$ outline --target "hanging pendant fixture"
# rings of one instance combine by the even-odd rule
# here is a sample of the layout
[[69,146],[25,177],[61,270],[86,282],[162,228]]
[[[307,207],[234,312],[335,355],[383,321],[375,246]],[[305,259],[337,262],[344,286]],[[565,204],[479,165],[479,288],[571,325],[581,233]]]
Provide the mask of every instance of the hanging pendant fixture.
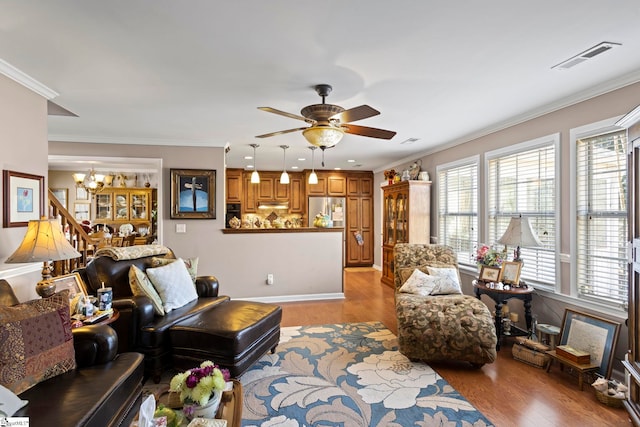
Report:
[[311,184],[317,184],[318,182],[318,178],[316,173],[314,169],[314,156],[315,150],[319,147],[314,146],[310,146],[309,149],[312,150],[312,170],[308,178],[308,183]]
[[290,147],[287,145],[280,145],[280,146],[283,150],[283,171],[280,177],[280,184],[289,184],[290,182],[289,176],[286,170],[286,150]]
[[251,183],[254,184],[259,184],[260,182],[260,177],[258,172],[256,168],[256,148],[259,147],[259,144],[251,144],[249,145],[253,147],[253,171],[251,175]]

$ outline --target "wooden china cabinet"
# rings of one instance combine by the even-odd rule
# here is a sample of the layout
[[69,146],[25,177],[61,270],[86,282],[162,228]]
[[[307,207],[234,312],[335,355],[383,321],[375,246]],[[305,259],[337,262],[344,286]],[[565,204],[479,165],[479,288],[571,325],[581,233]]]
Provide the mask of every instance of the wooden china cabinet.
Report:
[[396,243],[428,244],[430,240],[430,193],[431,181],[414,181],[410,180],[389,185],[383,188],[383,228],[382,271],[381,281],[389,286],[394,287],[393,250]]
[[147,225],[150,221],[152,197],[154,189],[148,188],[118,188],[114,187],[104,189],[95,196],[96,201],[94,222],[99,223],[105,223],[117,227],[122,224],[129,223],[136,225]]
[[632,247],[632,258],[629,269],[629,294],[628,315],[629,351],[627,360],[622,361],[629,378],[629,397],[624,403],[634,426],[640,426],[640,288],[640,105],[617,123],[627,128],[629,152],[628,175],[629,194],[628,199],[628,212],[629,236]]

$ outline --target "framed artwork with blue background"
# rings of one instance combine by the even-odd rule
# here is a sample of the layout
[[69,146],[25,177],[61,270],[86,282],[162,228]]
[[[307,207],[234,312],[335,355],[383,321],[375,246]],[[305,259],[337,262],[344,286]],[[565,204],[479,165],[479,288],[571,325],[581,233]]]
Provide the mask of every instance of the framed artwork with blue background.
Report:
[[216,175],[216,170],[198,169],[171,169],[171,210],[170,219],[216,219],[215,195]]
[[43,216],[45,211],[44,194],[44,177],[35,175],[7,170],[3,170],[3,201],[4,205],[3,214],[3,228],[27,226],[29,220],[38,220]]

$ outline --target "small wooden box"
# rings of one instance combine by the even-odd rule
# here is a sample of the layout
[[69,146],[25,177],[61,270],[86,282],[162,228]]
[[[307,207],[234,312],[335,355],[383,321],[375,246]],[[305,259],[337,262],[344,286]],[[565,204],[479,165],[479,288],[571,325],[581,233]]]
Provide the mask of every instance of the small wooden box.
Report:
[[586,352],[572,348],[572,347],[564,345],[556,346],[556,354],[561,357],[574,362],[578,364],[590,364],[590,354]]

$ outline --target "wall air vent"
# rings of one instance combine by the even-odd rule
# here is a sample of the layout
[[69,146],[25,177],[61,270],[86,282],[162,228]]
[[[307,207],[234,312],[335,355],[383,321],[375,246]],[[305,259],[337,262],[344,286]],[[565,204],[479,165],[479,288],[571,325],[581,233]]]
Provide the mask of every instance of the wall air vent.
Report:
[[617,46],[622,45],[619,43],[606,42],[602,42],[558,64],[550,68],[562,70],[571,68],[596,56],[608,51]]

